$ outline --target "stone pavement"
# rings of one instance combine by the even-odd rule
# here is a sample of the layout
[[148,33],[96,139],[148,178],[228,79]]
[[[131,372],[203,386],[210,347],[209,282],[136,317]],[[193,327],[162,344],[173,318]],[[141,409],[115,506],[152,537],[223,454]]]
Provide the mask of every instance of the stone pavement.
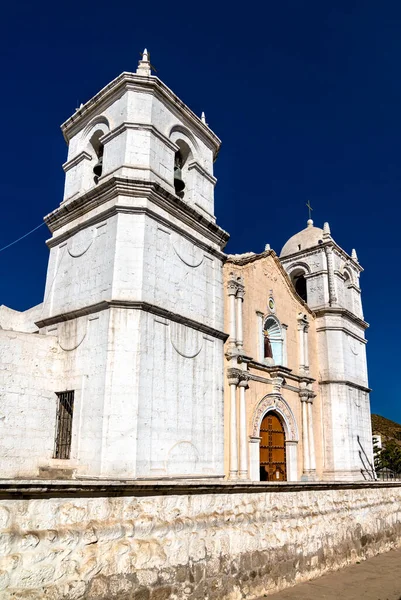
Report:
[[270,600],[401,600],[401,550],[393,550],[362,562],[323,576],[310,582],[302,583],[278,593],[264,596]]

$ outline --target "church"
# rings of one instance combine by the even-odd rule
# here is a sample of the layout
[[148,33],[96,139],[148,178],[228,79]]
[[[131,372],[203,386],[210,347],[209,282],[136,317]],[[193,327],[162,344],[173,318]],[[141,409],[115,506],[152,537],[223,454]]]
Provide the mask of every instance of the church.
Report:
[[353,481],[374,479],[365,332],[359,280],[362,270],[355,249],[349,254],[336,244],[327,222],[319,229],[310,218],[304,228],[288,240],[277,255],[268,245],[262,254],[229,255],[224,252],[229,236],[215,221],[213,165],[221,144],[202,115],[199,119],[152,71],[147,50],[134,73],[122,73],[73,114],[61,127],[68,149],[63,200],[45,219],[51,235],[47,243],[50,251],[43,303],[23,312],[0,306],[0,380],[1,410],[0,466],[4,478],[143,480],[179,479],[214,482]]

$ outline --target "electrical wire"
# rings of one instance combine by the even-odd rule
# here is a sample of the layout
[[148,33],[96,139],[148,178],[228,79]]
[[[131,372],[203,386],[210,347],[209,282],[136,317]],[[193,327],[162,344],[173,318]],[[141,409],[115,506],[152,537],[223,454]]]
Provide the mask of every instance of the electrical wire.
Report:
[[0,252],[1,252],[12,246],[28,236],[37,230],[44,225],[45,225],[45,222],[42,222],[42,223],[27,233],[17,239],[16,240],[1,248],[0,247]]

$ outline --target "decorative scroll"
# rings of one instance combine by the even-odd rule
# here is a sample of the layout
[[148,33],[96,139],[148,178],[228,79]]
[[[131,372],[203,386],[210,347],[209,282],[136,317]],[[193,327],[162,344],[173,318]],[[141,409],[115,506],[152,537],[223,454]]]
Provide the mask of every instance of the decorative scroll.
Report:
[[260,432],[260,428],[262,420],[265,414],[270,411],[276,411],[284,418],[287,440],[288,441],[298,441],[298,431],[294,415],[287,403],[280,395],[274,394],[269,394],[262,399],[256,408],[253,419],[252,437],[258,437]]

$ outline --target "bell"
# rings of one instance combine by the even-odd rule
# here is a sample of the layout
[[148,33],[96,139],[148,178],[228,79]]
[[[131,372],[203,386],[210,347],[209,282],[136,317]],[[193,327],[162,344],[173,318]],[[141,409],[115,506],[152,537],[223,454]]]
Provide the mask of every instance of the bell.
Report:
[[96,177],[100,177],[102,173],[102,168],[103,158],[104,157],[100,156],[96,165],[94,166],[93,171]]
[[174,184],[175,190],[177,194],[181,193],[184,189],[185,188],[185,184],[182,178],[181,168],[177,166],[175,166],[174,171]]

